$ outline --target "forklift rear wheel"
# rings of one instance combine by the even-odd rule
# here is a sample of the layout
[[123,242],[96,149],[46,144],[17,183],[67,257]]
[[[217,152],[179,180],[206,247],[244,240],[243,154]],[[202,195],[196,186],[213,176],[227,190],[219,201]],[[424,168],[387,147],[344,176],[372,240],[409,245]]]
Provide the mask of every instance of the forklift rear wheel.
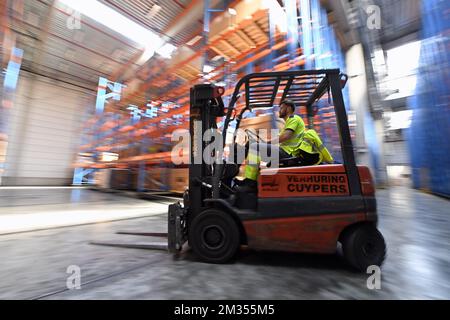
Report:
[[204,261],[210,263],[225,263],[235,256],[240,246],[240,235],[238,225],[228,213],[218,210],[212,209],[203,212],[193,219],[189,232],[189,244],[195,253]]
[[361,272],[366,272],[367,268],[372,265],[381,266],[384,260],[386,253],[386,247],[384,239],[382,235],[374,225],[368,224],[354,226],[346,232],[343,238],[342,244],[344,257],[351,266]]

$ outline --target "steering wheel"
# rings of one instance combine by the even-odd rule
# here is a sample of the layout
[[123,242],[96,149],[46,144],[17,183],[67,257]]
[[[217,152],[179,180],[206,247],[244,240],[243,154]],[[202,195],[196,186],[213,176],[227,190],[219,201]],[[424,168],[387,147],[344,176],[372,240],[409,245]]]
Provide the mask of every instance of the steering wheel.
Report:
[[[248,129],[245,129],[246,134],[250,141],[251,140],[255,140],[259,142],[263,142],[266,143],[265,141],[260,138],[258,134]],[[257,139],[254,139],[255,138]]]

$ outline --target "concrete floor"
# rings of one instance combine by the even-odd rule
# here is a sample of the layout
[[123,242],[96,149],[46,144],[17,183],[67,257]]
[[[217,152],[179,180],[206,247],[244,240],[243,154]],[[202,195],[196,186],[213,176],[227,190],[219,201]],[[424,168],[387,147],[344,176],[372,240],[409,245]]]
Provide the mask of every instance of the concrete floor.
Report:
[[[150,241],[146,238],[114,234],[117,230],[166,231],[166,215],[160,212],[167,205],[163,202],[157,203],[81,189],[75,200],[71,188],[50,191],[24,190],[0,190],[0,219],[14,209],[32,215],[38,212],[55,210],[67,215],[79,215],[79,211],[63,211],[67,208],[94,208],[108,214],[109,210],[136,205],[147,210],[147,215],[132,219],[83,225],[4,235],[0,235],[0,299],[24,299],[40,297],[44,299],[422,299],[450,299],[450,213],[448,200],[405,188],[397,187],[377,192],[380,221],[380,229],[385,236],[388,248],[387,260],[382,266],[381,290],[369,290],[366,285],[368,275],[354,273],[348,270],[340,257],[336,255],[316,255],[250,252],[241,252],[235,263],[224,265],[212,265],[199,262],[188,251],[176,257],[160,251],[106,247],[90,245],[88,241]],[[81,289],[66,290],[67,269],[72,264],[81,268]]]
[[146,217],[150,215],[166,213],[168,202],[161,201],[150,203],[144,200],[121,196],[117,193],[108,193],[96,192],[85,188],[49,187],[18,188],[12,187],[8,188],[0,187],[0,235],[19,232],[69,226],[120,220],[141,217]]

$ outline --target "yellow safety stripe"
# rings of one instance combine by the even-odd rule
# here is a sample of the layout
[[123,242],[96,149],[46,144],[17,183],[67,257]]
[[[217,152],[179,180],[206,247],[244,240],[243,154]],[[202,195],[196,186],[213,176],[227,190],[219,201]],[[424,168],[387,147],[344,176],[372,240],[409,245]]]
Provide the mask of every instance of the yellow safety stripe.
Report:
[[311,139],[305,137],[303,140],[303,142],[304,142],[310,146],[311,146],[313,152],[320,153],[320,149],[317,148],[314,142],[310,140]]
[[[287,141],[280,144],[283,146],[291,147],[295,147],[301,144],[303,136],[304,136],[305,132],[302,132],[302,133],[295,136],[291,138]],[[294,140],[295,138],[295,141],[289,142],[289,141]]]

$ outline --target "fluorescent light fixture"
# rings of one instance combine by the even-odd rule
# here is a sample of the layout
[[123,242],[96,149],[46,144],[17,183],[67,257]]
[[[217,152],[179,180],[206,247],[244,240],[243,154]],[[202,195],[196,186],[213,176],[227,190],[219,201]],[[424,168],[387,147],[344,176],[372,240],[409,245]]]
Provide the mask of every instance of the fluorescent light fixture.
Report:
[[158,54],[165,58],[171,58],[172,53],[176,50],[176,47],[173,45],[169,43],[167,43],[155,51],[158,53]]
[[147,14],[147,18],[152,18],[161,10],[161,6],[157,5],[159,4],[154,4]]
[[[170,57],[170,55],[176,48],[172,45],[166,43],[155,33],[133,21],[116,11],[96,0],[58,0],[62,3],[86,16],[119,33],[135,42],[145,48],[143,56],[139,60],[144,62],[151,58],[155,51],[159,53],[164,57]],[[156,14],[160,9],[159,5],[154,5],[148,14]]]
[[162,41],[160,37],[151,31],[131,20],[114,10],[96,0],[58,0],[62,3],[83,14],[84,15],[93,19],[107,27],[123,35],[141,45],[145,47],[150,43],[152,43],[154,47],[159,47]]
[[210,72],[210,73],[203,75],[203,79],[208,80],[209,80],[217,75],[218,74],[214,72]]
[[219,81],[221,82],[216,82],[215,85],[218,86],[222,87],[226,87],[227,84],[223,81]]
[[191,46],[197,42],[203,37],[199,35],[196,35],[195,37],[190,40],[186,43],[189,46]]
[[233,8],[228,8],[228,13],[231,15],[236,16],[237,15],[237,11]]
[[203,70],[204,73],[210,73],[214,68],[212,66],[208,65],[204,65]]
[[139,65],[141,65],[145,63],[147,61],[153,56],[155,52],[154,48],[150,45],[148,46],[146,46],[143,53],[139,59],[138,59],[136,63]]
[[118,160],[119,157],[117,153],[106,152],[102,152],[101,154],[100,161],[105,162],[109,162]]

